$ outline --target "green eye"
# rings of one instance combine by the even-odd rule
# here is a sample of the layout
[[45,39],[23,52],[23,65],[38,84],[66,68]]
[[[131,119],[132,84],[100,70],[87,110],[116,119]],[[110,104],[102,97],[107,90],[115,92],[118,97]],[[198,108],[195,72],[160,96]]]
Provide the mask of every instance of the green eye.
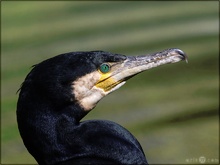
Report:
[[100,68],[99,68],[102,73],[106,73],[110,71],[110,66],[108,64],[104,63],[100,65]]

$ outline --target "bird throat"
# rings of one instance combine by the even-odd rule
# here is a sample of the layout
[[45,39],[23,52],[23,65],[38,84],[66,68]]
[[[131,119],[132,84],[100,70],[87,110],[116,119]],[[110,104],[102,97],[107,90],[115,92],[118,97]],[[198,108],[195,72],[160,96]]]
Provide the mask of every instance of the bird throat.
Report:
[[105,96],[115,90],[116,90],[122,86],[125,82],[121,81],[116,82],[111,76],[110,74],[102,74],[98,71],[96,71],[87,74],[79,78],[73,82],[72,87],[73,94],[75,98],[75,99],[72,100],[76,100],[81,107],[86,111],[88,111],[94,108],[99,101]]

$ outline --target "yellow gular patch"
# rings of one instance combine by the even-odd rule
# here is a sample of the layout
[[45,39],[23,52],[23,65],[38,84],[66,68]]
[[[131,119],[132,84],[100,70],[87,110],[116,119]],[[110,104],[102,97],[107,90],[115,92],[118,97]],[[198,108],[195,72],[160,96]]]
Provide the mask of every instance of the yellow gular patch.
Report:
[[107,74],[99,73],[101,74],[101,78],[100,79],[96,84],[95,86],[98,88],[102,89],[106,92],[110,91],[110,90],[120,83],[121,82],[117,82],[114,78],[111,78],[111,73],[105,73]]

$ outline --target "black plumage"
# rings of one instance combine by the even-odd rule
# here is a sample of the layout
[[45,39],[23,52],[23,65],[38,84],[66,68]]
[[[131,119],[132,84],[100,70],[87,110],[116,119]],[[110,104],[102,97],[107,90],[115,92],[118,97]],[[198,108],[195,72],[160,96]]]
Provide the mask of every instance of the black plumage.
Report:
[[[122,86],[127,79],[144,70],[164,64],[177,62],[186,58],[185,54],[178,49],[170,49],[162,52],[146,56],[127,57],[127,56],[100,51],[84,52],[72,52],[59,55],[44,61],[34,66],[30,73],[27,76],[21,87],[17,107],[17,115],[18,127],[25,146],[38,163],[43,165],[48,164],[60,164],[64,165],[83,164],[148,164],[144,153],[139,143],[131,133],[121,126],[113,122],[104,120],[94,120],[79,122],[96,104],[102,97]],[[111,67],[110,74],[101,73],[99,69],[103,63],[108,63],[107,67]],[[84,78],[82,82],[80,78]],[[86,101],[81,101],[86,98]],[[86,75],[92,75],[87,77]]]
[[89,164],[105,163],[120,164],[146,164],[147,162],[141,147],[138,142],[126,129],[110,121],[98,120],[79,122],[88,112],[85,111],[75,102],[71,87],[71,83],[79,77],[96,70],[103,62],[113,62],[127,59],[122,55],[115,55],[105,52],[97,51],[95,52],[83,52],[63,54],[44,61],[36,65],[28,75],[22,85],[17,106],[17,117],[19,129],[25,145],[30,153],[32,154],[39,164]]

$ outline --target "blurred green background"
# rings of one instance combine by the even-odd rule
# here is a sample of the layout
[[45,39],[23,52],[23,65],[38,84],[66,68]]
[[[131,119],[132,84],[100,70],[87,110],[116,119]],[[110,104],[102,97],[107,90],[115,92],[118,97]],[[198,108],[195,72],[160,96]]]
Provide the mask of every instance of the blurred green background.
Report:
[[143,148],[150,164],[157,164],[161,163],[170,164],[199,164],[199,157],[206,157],[206,163],[219,163],[219,157],[219,69],[219,16],[219,1],[195,1],[175,2],[169,1],[165,2],[137,1],[118,2],[84,1],[63,1],[44,2],[28,1],[12,2],[2,1],[1,6],[1,36],[1,160],[2,164],[32,164],[36,162],[27,151],[23,144],[18,131],[16,121],[16,104],[18,96],[16,93],[32,65],[59,54],[72,51],[78,51],[101,50],[128,55],[140,55],[175,47],[181,49],[187,53],[189,59],[189,63],[182,62],[158,67],[142,73],[128,81],[121,89],[104,98],[92,112],[88,114],[84,120],[91,119],[105,119],[114,121],[124,126],[137,137]]

